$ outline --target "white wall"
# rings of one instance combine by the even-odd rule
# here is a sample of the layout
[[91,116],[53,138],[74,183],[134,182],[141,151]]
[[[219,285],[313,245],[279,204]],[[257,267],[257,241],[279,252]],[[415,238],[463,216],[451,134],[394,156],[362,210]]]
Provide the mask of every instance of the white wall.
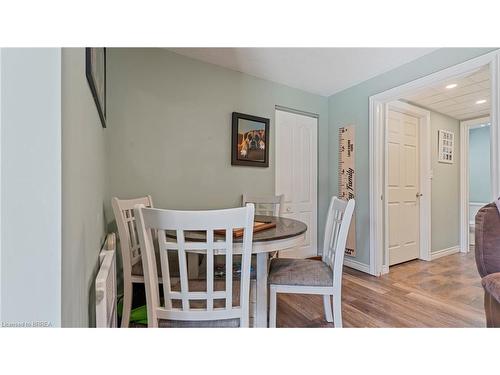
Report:
[[2,132],[2,86],[2,48],[0,48],[0,322],[2,322],[2,223],[1,218],[2,206],[1,201],[2,190],[1,185],[2,187],[1,168],[2,163],[1,154]]
[[[431,184],[431,252],[434,252],[452,247],[458,246],[460,242],[460,223],[459,219],[460,215],[460,122],[455,119],[439,113],[431,111],[431,165],[433,176]],[[454,146],[455,158],[453,164],[441,163],[438,160],[438,130],[446,130],[454,132]]]
[[24,48],[20,49],[3,49],[1,56],[1,180],[1,222],[0,226],[1,260],[1,323],[27,325],[41,321],[53,326],[59,326],[61,322],[61,96],[61,49]]

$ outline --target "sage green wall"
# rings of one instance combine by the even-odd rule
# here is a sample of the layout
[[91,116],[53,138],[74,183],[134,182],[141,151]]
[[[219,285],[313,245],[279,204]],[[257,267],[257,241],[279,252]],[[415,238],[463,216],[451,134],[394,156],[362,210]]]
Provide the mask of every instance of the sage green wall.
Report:
[[469,136],[469,198],[470,202],[478,202],[485,203],[491,201],[491,188],[490,155],[490,126],[486,126],[484,127],[470,129]]
[[[109,201],[112,196],[127,198],[151,194],[156,207],[186,209],[207,209],[239,206],[242,192],[248,191],[257,194],[273,194],[275,183],[274,147],[275,139],[274,122],[275,104],[313,113],[319,114],[319,169],[318,174],[320,243],[328,201],[328,99],[323,97],[179,55],[165,49],[114,49],[108,49],[108,117],[107,140],[109,183],[109,195],[106,201],[109,213]],[[270,118],[270,137],[271,143],[269,168],[231,166],[230,152],[231,142],[231,115],[235,111]]]
[[95,325],[95,308],[94,281],[98,266],[98,254],[105,235],[104,203],[107,177],[106,172],[105,131],[101,125],[95,104],[85,77],[85,57],[83,48],[63,48],[62,53],[62,325],[68,327],[86,327]]
[[[356,197],[357,201],[356,210],[356,239],[357,251],[356,260],[365,264],[369,264],[369,153],[368,149],[369,141],[368,119],[369,97],[376,94],[470,59],[486,53],[494,49],[482,48],[443,48],[395,69],[331,96],[329,100],[329,164],[330,194],[338,194],[337,172],[338,158],[337,150],[338,138],[338,128],[348,124],[354,124],[356,128]],[[339,72],[332,72],[333,75]]]
[[[460,241],[459,221],[460,215],[460,125],[459,121],[453,118],[431,111],[431,166],[433,173],[431,184],[431,252],[442,250],[459,245]],[[453,131],[455,139],[454,152],[454,164],[438,163],[438,130],[444,130]]]

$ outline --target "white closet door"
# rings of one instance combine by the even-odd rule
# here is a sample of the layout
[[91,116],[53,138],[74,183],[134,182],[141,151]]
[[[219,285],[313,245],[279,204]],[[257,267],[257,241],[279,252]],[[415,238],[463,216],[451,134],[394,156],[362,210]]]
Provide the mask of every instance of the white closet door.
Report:
[[418,127],[419,123],[418,118],[402,113],[391,110],[388,113],[388,127],[387,131],[388,137],[387,151],[388,159],[388,201],[389,241],[389,265],[392,265],[418,258],[419,254],[419,165]]
[[308,228],[304,245],[298,248],[281,253],[285,257],[304,258],[317,255],[317,135],[318,119],[313,117],[277,110],[276,115],[276,194],[285,194],[285,207],[283,216],[288,218],[297,219],[307,224]]

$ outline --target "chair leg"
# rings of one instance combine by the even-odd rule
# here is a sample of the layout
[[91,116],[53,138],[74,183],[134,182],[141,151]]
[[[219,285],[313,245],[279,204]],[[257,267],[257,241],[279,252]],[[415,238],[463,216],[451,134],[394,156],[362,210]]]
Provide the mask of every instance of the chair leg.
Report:
[[343,323],[342,322],[342,313],[341,298],[341,294],[340,292],[333,294],[333,305],[334,323],[334,327],[337,328],[342,328]]
[[158,328],[159,326],[159,322],[157,318],[151,319],[151,322],[148,317],[148,328]]
[[272,328],[276,328],[277,304],[277,293],[275,289],[271,285],[270,287],[270,292],[269,296],[270,300],[269,309],[270,309],[269,316],[269,327]]
[[127,328],[129,327],[129,323],[132,303],[133,293],[133,286],[132,282],[124,282],[124,291],[123,306],[121,324],[121,328]]
[[333,316],[332,312],[331,299],[330,295],[323,295],[323,302],[324,306],[325,318],[327,322],[333,322]]

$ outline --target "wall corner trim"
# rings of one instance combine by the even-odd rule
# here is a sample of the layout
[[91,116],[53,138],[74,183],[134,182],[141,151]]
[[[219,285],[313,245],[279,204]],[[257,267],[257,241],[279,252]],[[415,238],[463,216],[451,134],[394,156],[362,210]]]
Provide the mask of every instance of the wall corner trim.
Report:
[[460,252],[460,245],[456,245],[451,247],[435,251],[431,252],[431,261],[442,257],[454,254]]
[[345,258],[344,261],[344,265],[350,268],[358,270],[362,272],[370,274],[370,269],[369,265],[362,263],[354,259],[349,259]]

